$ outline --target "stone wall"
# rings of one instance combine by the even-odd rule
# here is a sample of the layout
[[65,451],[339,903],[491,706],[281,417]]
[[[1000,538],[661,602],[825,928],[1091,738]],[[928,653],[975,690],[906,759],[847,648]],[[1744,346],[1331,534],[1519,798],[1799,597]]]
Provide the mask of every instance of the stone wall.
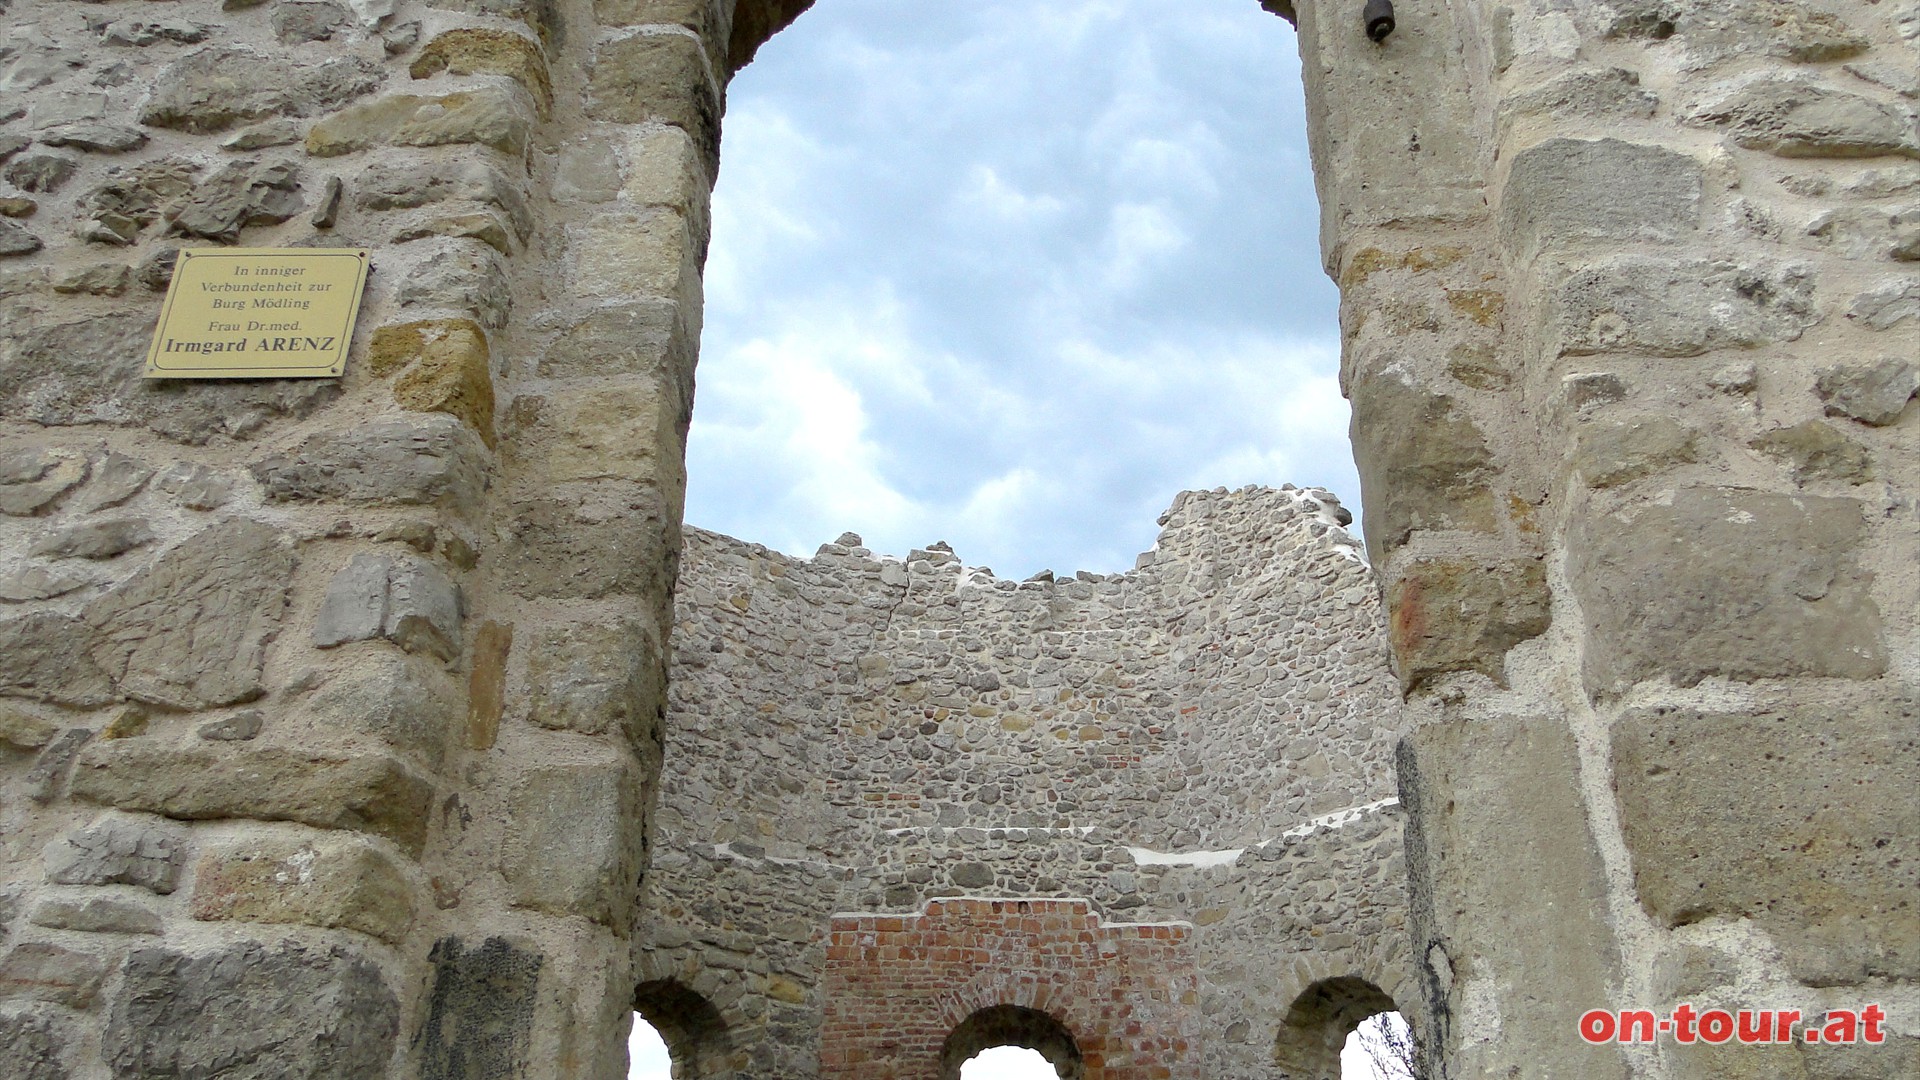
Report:
[[[874,555],[849,534],[805,561],[690,528],[680,569],[664,774],[636,940],[642,974],[704,996],[722,1012],[741,1075],[796,1078],[842,1074],[818,1054],[843,1050],[865,1007],[839,1000],[845,988],[893,978],[887,957],[864,952],[850,974],[831,952],[845,912],[915,917],[943,897],[1076,899],[1106,921],[1182,926],[1184,948],[1142,968],[1126,1003],[1145,1010],[1168,979],[1191,981],[1177,1036],[1192,1045],[1175,1074],[1266,1076],[1289,1007],[1312,983],[1352,976],[1393,995],[1410,989],[1391,752],[1398,735],[1397,685],[1387,669],[1378,593],[1339,505],[1323,492],[1251,489],[1182,494],[1154,546],[1129,573],[1002,581],[937,544],[901,559]],[[1001,943],[978,975],[1008,999],[917,1019],[940,1028],[908,1040],[931,1055],[972,1009],[1000,1003],[1034,1008],[1015,944]],[[1075,1025],[1123,1019],[1053,1010],[1088,1050],[1119,1032]],[[1093,995],[1095,983],[1061,976],[1059,1004]],[[922,1075],[902,1049],[897,1076]]]
[[[1915,636],[1913,386],[1920,320],[1913,304],[1920,9],[1910,2],[1457,0],[1400,4],[1398,31],[1379,46],[1337,4],[1299,5],[1328,267],[1343,287],[1344,370],[1365,494],[1368,546],[1390,606],[1390,642],[1414,727],[1400,760],[1427,1037],[1441,1076],[1908,1076],[1920,1034],[1920,995],[1904,956],[1913,855],[1910,788],[1917,764],[1909,707]],[[1887,1006],[1895,1035],[1884,1048],[1583,1047],[1573,1025],[1586,1008],[1671,1009],[1682,1000],[1733,1008]]]
[[[1335,675],[1365,668],[1371,585],[1282,524],[1233,534],[1309,575],[1213,569],[1198,547],[1114,580],[984,583],[935,550],[901,565],[845,550],[802,564],[697,536],[689,552],[745,591],[692,602],[694,623],[746,607],[686,690],[757,666],[793,684],[741,708],[683,696],[691,727],[744,734],[684,759],[686,813],[648,824],[656,790],[707,210],[727,78],[807,0],[175,0],[167,5],[6,0],[0,55],[0,1041],[0,1071],[41,1080],[203,1073],[269,1055],[284,1075],[615,1077],[633,995],[678,1018],[700,1062],[808,1076],[829,916],[910,914],[937,891],[1082,895],[1111,923],[1191,920],[1203,1072],[1229,1077],[1312,1049],[1297,1025],[1350,1014],[1395,980],[1389,918],[1324,893],[1343,874],[1385,872],[1398,816],[1287,838],[1322,815],[1387,792],[1385,764]],[[1920,1050],[1914,910],[1915,499],[1920,10],[1913,0],[1402,0],[1393,37],[1369,42],[1354,3],[1265,3],[1299,22],[1328,270],[1342,286],[1343,367],[1396,688],[1417,1020],[1440,1076],[1909,1076]],[[176,247],[367,246],[375,266],[349,370],[341,380],[144,384],[136,373]],[[1667,1009],[1679,1001],[1764,1008],[1885,1004],[1893,1039],[1880,1049],[1585,1048],[1572,1022],[1587,1007]],[[1269,646],[1276,610],[1358,660]],[[965,648],[972,621],[1027,633],[1031,656]],[[775,567],[845,614],[840,627],[799,618]],[[1244,852],[1231,866],[1143,863],[1130,849]],[[833,740],[781,732],[833,702]],[[791,909],[729,923],[774,888]],[[1263,895],[1308,896],[1310,916],[1262,908]],[[1274,961],[1218,951],[1228,941],[1270,942]],[[1038,765],[1075,786],[1041,801]],[[1156,624],[1134,587],[1189,623]]]
[[[718,75],[692,30],[597,31],[591,5],[482,0],[183,0],[163,5],[11,0],[0,45],[0,731],[0,1074],[41,1079],[168,1075],[611,1077],[621,1072],[632,988],[627,948],[646,808],[658,770],[666,626],[677,537]],[[370,248],[374,270],[344,379],[143,383],[140,364],[178,249],[230,245]],[[605,676],[589,687],[544,661],[561,653]],[[606,86],[655,71],[666,90]],[[661,22],[646,4],[609,22]]]

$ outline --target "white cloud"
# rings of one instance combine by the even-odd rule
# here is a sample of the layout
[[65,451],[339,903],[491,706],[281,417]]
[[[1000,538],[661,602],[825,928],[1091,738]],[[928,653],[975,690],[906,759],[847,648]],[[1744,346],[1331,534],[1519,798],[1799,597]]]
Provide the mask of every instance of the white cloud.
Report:
[[1354,503],[1344,404],[1337,396],[1335,294],[1320,272],[1291,30],[1247,0],[984,0],[966,5],[901,5],[891,0],[840,0],[819,6],[774,41],[731,87],[691,458],[689,521],[801,553],[849,528],[888,552],[949,538],[966,561],[1020,577],[1037,568],[1119,570],[1152,541],[1154,517],[1180,487],[1292,482],[1330,485]]

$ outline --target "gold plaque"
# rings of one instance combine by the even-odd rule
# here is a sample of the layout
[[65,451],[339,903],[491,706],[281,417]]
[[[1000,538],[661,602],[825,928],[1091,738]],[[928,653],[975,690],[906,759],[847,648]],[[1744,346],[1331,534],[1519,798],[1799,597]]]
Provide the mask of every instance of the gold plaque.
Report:
[[181,249],[147,359],[147,378],[337,377],[342,374],[368,270],[368,252],[363,249]]

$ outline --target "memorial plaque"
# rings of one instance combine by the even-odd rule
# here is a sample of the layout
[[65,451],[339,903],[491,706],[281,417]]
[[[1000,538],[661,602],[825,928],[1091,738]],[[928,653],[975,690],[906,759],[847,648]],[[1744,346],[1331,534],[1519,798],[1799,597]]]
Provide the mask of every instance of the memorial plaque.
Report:
[[365,249],[215,249],[181,249],[144,370],[147,378],[339,377],[343,372],[369,266]]

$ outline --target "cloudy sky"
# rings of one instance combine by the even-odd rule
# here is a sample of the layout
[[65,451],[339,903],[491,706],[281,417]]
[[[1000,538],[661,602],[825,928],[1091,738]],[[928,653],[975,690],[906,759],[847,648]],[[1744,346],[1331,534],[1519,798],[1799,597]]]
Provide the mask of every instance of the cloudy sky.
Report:
[[1252,0],[975,0],[959,5],[890,0],[822,0],[735,79],[729,92],[690,463],[689,522],[801,555],[851,529],[875,549],[896,554],[945,538],[967,562],[1020,578],[1042,569],[1120,571],[1153,542],[1156,518],[1181,488],[1291,483],[1327,486],[1358,507],[1345,404],[1337,390],[1336,292],[1321,270],[1294,31]]

